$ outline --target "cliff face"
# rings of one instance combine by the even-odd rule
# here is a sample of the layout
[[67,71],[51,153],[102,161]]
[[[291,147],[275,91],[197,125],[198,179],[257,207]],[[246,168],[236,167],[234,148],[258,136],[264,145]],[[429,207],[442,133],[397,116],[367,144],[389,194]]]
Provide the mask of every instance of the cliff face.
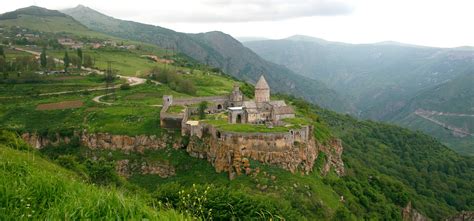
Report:
[[133,173],[137,173],[145,175],[146,174],[150,174],[157,175],[163,178],[174,176],[176,174],[175,169],[169,162],[154,163],[144,162],[146,161],[140,162],[136,160],[131,160],[125,159],[127,160],[121,160],[117,161],[116,165],[116,169],[118,174],[124,177],[130,177]]
[[[86,146],[92,149],[98,149],[119,150],[128,152],[133,151],[142,152],[146,149],[163,149],[170,145],[176,149],[181,148],[181,144],[180,140],[177,140],[168,135],[164,135],[159,137],[154,135],[139,135],[135,136],[119,135],[114,135],[106,133],[75,133],[74,136],[79,138],[80,145]],[[22,139],[32,146],[39,149],[48,145],[57,145],[62,142],[65,143],[69,143],[74,138],[66,137],[62,137],[58,134],[53,136],[43,137],[33,133],[22,133]]]
[[323,153],[325,154],[326,158],[323,166],[321,172],[322,175],[326,175],[332,169],[340,176],[345,175],[344,164],[342,159],[343,147],[340,139],[333,139],[327,145],[323,145],[319,144],[318,146],[318,150]]
[[450,217],[446,218],[445,221],[470,221],[474,220],[474,211],[464,211],[460,213]]
[[249,174],[256,168],[252,168],[251,159],[265,164],[274,165],[294,173],[300,171],[307,174],[313,170],[314,163],[320,154],[320,151],[325,153],[326,157],[322,172],[323,175],[327,174],[332,167],[338,175],[344,175],[344,165],[341,158],[342,150],[342,146],[338,140],[334,140],[331,144],[327,146],[317,143],[314,139],[310,139],[309,142],[304,143],[294,142],[291,146],[283,145],[284,142],[274,138],[271,140],[262,140],[262,136],[254,139],[247,137],[220,140],[210,137],[196,138],[198,137],[192,137],[186,151],[192,156],[208,160],[215,168],[217,172],[228,172],[230,179],[243,173]]
[[[217,172],[228,172],[231,179],[243,173],[250,174],[254,169],[251,164],[251,159],[265,164],[274,165],[294,173],[299,171],[307,174],[312,171],[316,159],[324,152],[325,160],[320,174],[325,175],[332,169],[339,175],[344,175],[344,165],[341,158],[343,149],[339,140],[333,140],[327,145],[322,145],[311,138],[308,142],[285,142],[284,138],[279,138],[274,136],[264,137],[260,136],[236,137],[225,139],[218,139],[208,136],[200,138],[193,136],[186,148],[187,152],[194,157],[206,159],[214,166]],[[88,133],[84,132],[73,134],[82,145],[95,149],[118,150],[128,152],[134,151],[143,153],[145,149],[163,149],[169,146],[178,149],[184,147],[180,138],[174,138],[169,135],[158,136],[142,135],[133,136],[121,135],[114,135],[106,133]],[[174,175],[174,169],[166,165],[140,165],[136,162],[118,162],[117,170],[126,177],[130,170],[136,170],[144,174],[157,174],[163,177],[168,177]],[[58,134],[54,136],[43,137],[33,133],[24,133],[21,138],[34,147],[40,148],[50,145],[57,145],[62,142],[68,143],[76,138],[62,137]]]

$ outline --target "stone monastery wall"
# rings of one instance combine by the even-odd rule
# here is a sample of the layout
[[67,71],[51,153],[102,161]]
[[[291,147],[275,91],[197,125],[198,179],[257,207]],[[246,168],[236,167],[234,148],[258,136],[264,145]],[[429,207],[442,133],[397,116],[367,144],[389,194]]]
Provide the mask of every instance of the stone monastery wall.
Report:
[[173,105],[188,105],[197,104],[203,101],[219,103],[224,103],[229,100],[229,97],[227,96],[212,96],[208,97],[201,97],[183,98],[173,99],[172,104]]

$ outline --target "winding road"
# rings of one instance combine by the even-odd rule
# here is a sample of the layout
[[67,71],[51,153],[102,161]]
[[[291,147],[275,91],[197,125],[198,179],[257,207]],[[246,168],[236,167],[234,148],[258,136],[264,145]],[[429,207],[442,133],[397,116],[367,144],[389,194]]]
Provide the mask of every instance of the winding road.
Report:
[[435,119],[431,117],[435,115],[442,116],[448,116],[469,117],[474,117],[474,115],[457,113],[442,112],[425,110],[421,109],[419,109],[414,112],[414,114],[431,122],[450,131],[456,136],[463,137],[470,136],[474,136],[474,134],[465,129],[452,126]]

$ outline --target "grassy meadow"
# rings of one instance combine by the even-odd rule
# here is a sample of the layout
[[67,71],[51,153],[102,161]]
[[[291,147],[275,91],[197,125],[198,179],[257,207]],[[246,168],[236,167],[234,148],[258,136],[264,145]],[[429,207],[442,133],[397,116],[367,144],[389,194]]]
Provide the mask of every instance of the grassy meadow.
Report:
[[0,220],[75,220],[79,219],[98,220],[139,220],[143,219],[154,220],[182,220],[191,218],[172,210],[160,208],[145,195],[138,193],[132,193],[123,189],[110,187],[101,187],[89,184],[74,172],[67,170],[40,156],[37,151],[28,148],[12,134],[1,131],[0,139],[5,142],[0,143],[0,196]]

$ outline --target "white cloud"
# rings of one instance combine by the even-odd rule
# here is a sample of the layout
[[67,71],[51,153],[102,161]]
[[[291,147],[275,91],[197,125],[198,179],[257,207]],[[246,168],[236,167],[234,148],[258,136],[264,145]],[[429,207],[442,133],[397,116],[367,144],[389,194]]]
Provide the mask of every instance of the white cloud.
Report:
[[163,14],[158,14],[155,18],[163,22],[175,22],[210,23],[218,21],[221,22],[241,22],[264,21],[275,21],[295,18],[317,16],[323,16],[346,15],[352,13],[353,6],[346,2],[330,0],[294,0],[290,1],[276,0],[223,0],[204,0],[200,6],[200,8],[192,9],[192,11],[183,10],[170,12]]
[[474,29],[472,28],[474,1],[470,0],[318,0],[167,0],[117,0],[113,1],[99,0],[14,0],[2,5],[0,13],[14,10],[18,8],[29,6],[35,3],[39,6],[54,9],[62,9],[82,4],[114,17],[122,19],[157,25],[183,32],[196,33],[217,30],[225,32],[235,36],[258,36],[272,38],[281,38],[297,34],[301,34],[324,38],[328,40],[356,43],[367,43],[390,40],[408,43],[432,46],[449,47],[465,45],[474,45]]

